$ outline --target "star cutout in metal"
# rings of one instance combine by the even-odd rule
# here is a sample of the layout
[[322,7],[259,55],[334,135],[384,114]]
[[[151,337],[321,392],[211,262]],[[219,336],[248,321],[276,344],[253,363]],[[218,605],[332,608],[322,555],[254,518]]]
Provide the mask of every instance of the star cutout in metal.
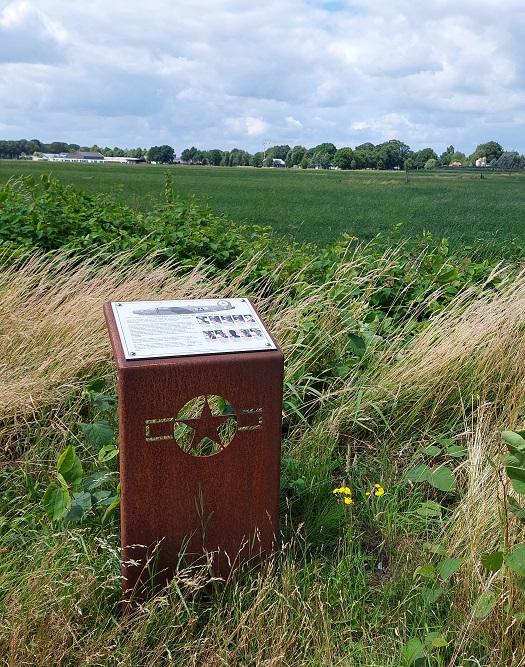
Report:
[[206,395],[200,416],[193,418],[178,418],[176,422],[184,424],[193,430],[193,436],[190,444],[184,449],[189,453],[196,453],[194,450],[198,449],[202,442],[212,441],[215,445],[214,452],[221,450],[229,443],[222,443],[219,430],[222,424],[231,419],[235,419],[234,415],[230,414],[220,415],[215,415],[211,412],[207,397]]

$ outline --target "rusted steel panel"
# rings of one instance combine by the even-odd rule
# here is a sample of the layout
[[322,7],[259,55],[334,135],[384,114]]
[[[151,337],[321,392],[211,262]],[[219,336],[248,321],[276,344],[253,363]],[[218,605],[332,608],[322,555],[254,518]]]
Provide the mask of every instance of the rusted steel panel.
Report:
[[181,563],[193,562],[206,552],[213,553],[213,567],[216,574],[226,578],[238,564],[258,561],[273,551],[277,545],[283,370],[283,356],[280,350],[126,361],[110,304],[104,304],[104,310],[118,371],[121,488],[121,513],[123,600],[139,599],[170,579]]

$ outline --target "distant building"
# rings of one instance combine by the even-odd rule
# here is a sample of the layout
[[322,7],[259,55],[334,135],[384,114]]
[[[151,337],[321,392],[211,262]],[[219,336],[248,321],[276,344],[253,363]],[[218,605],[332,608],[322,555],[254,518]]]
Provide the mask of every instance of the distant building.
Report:
[[477,167],[487,167],[487,158],[485,157],[481,157],[476,160],[475,165]]
[[46,153],[36,152],[32,155],[32,159],[36,161],[38,160],[51,161],[63,161],[65,157],[67,157],[69,153],[60,153],[56,154],[52,153]]
[[457,168],[462,166],[462,163],[457,161],[453,162],[448,166]]
[[286,167],[286,164],[284,160],[275,158],[272,161],[272,167],[280,168],[282,167]]
[[50,161],[71,162],[94,163],[103,163],[110,162],[128,164],[136,164],[145,161],[138,158],[128,157],[106,157],[97,151],[78,151],[71,153],[62,153],[56,154],[35,152],[31,158],[36,161]]
[[103,162],[105,159],[101,153],[97,151],[78,151],[68,154],[64,159],[64,161],[83,162]]
[[104,162],[110,162],[128,164],[136,164],[144,160],[138,159],[140,158],[126,157],[115,157],[113,156],[107,157],[108,156],[104,157]]

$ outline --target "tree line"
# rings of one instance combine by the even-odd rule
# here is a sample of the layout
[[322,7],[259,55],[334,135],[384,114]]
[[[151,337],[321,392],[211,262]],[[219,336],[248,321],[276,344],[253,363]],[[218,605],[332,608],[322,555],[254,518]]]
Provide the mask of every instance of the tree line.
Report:
[[[241,166],[261,167],[282,164],[289,168],[313,168],[324,169],[335,168],[346,170],[377,169],[381,170],[400,169],[430,169],[449,165],[475,166],[477,158],[486,158],[486,165],[493,168],[506,169],[525,169],[525,156],[515,151],[505,151],[499,143],[494,141],[479,144],[474,152],[468,156],[450,146],[439,156],[431,147],[413,151],[404,141],[390,140],[377,145],[367,142],[353,148],[347,147],[338,148],[332,143],[322,143],[309,149],[303,146],[276,145],[252,154],[237,148],[227,151],[217,149],[201,150],[193,146],[182,151],[180,157],[181,162],[189,164],[236,167]],[[7,159],[27,158],[44,153],[60,154],[80,151],[96,151],[107,157],[129,157],[162,164],[172,164],[177,161],[174,149],[167,145],[128,149],[93,146],[88,147],[62,142],[43,143],[35,139],[23,140],[0,140],[0,158]]]

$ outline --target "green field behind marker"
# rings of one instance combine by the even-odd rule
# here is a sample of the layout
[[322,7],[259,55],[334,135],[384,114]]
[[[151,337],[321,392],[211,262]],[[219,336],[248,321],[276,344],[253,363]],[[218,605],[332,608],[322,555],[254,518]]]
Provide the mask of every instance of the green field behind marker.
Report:
[[322,245],[338,240],[344,232],[367,241],[379,233],[385,234],[401,223],[401,236],[414,238],[427,230],[437,239],[448,238],[452,245],[490,245],[504,252],[507,239],[522,237],[525,206],[525,174],[484,173],[482,179],[480,172],[411,172],[407,183],[403,172],[361,171],[357,172],[300,170],[138,165],[109,165],[0,161],[0,181],[6,181],[11,176],[50,173],[64,184],[72,183],[88,193],[116,193],[117,198],[139,210],[146,211],[163,198],[164,177],[168,168],[172,173],[176,192],[184,198],[193,197],[211,206],[215,214],[225,214],[239,224],[269,225],[279,234],[290,237],[299,242],[314,242]]

